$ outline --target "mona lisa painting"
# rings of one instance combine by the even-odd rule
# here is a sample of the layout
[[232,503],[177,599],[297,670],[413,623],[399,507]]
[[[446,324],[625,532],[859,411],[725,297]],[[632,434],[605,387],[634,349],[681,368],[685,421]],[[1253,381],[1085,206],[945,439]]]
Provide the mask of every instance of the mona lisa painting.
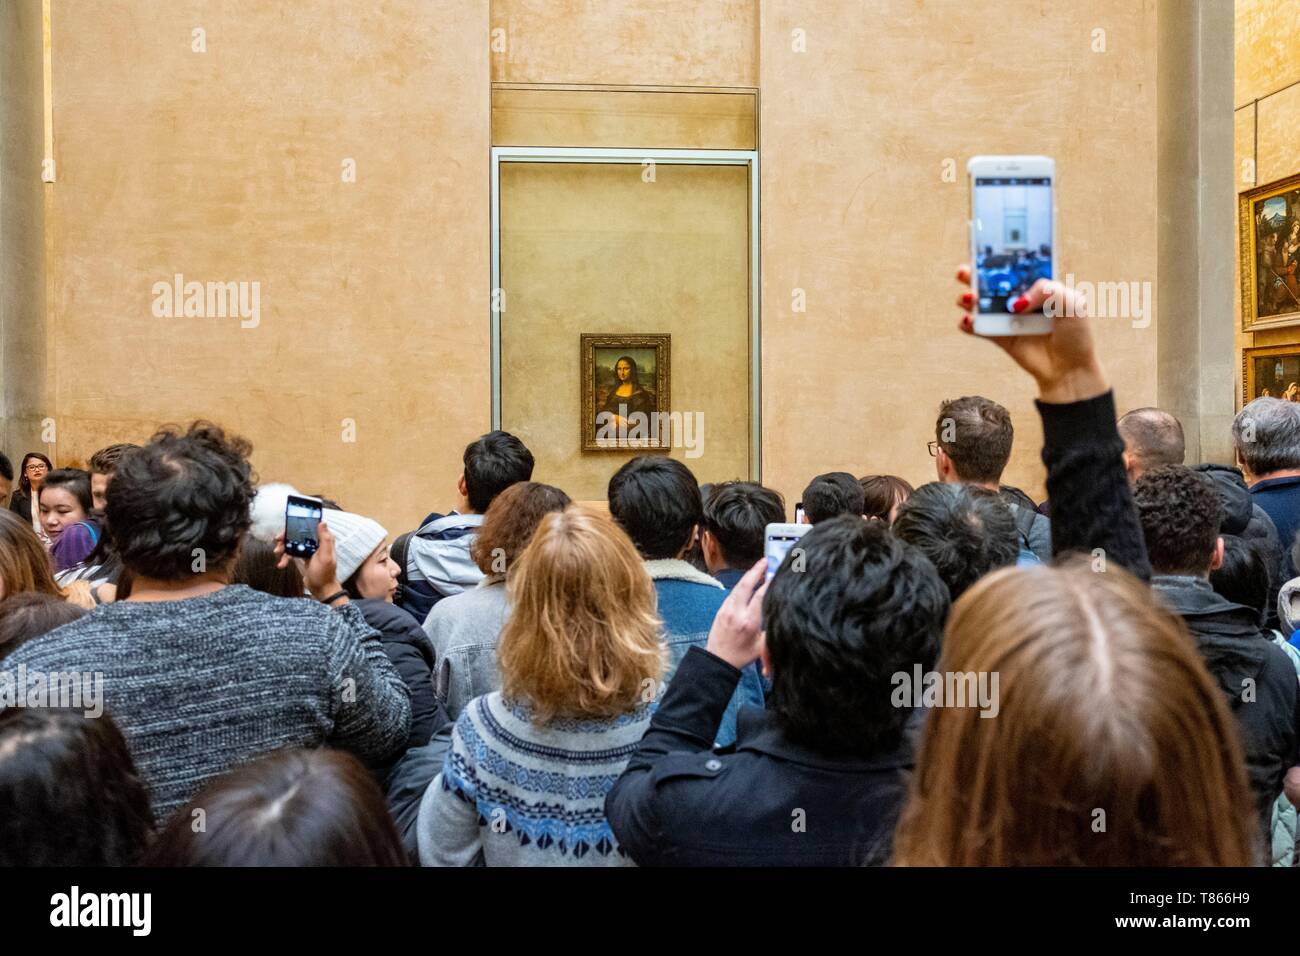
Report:
[[582,410],[581,431],[584,450],[639,449],[669,448],[671,436],[663,426],[669,411],[670,367],[670,336],[666,334],[582,334],[580,348],[582,388]]

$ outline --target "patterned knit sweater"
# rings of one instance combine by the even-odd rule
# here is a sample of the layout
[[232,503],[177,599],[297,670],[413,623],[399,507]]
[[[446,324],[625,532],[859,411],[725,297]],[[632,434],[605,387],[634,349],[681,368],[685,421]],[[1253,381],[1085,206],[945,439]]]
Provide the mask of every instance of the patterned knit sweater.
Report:
[[339,746],[372,763],[382,762],[405,744],[410,718],[409,691],[392,667],[376,633],[352,605],[333,610],[313,600],[277,598],[237,584],[204,596],[164,602],[121,602],[102,606],[83,618],[23,644],[0,662],[0,669],[14,675],[23,664],[27,674],[72,671],[102,675],[102,707],[121,726],[138,769],[148,785],[159,826],[209,780],[253,758],[284,747]]
[[634,866],[618,846],[604,814],[604,800],[649,725],[653,705],[648,704],[617,718],[555,719],[540,725],[533,723],[528,705],[504,701],[499,691],[473,699],[457,720],[442,772],[430,785],[421,804],[417,825],[420,860],[425,866]]

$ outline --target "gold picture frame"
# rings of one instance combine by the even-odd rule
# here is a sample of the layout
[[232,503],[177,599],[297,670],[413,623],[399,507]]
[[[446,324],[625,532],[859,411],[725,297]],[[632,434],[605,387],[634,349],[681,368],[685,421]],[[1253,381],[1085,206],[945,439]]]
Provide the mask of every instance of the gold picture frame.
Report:
[[671,375],[669,334],[580,333],[581,401],[580,435],[584,451],[643,449],[667,449],[671,447],[669,423]]
[[1300,325],[1300,174],[1239,194],[1239,253],[1242,330],[1248,332],[1271,328]]
[[1295,383],[1300,387],[1300,344],[1244,348],[1242,354],[1242,406],[1262,396],[1265,389],[1273,397],[1282,398],[1291,384]]

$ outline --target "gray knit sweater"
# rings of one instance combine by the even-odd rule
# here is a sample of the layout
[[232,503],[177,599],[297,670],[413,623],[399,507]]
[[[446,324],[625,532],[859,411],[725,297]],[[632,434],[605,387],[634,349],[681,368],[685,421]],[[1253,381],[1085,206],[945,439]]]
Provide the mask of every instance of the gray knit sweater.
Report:
[[339,746],[374,764],[392,757],[406,740],[410,718],[409,692],[389,662],[376,633],[351,604],[334,611],[314,600],[277,598],[237,584],[200,597],[160,602],[122,602],[102,606],[81,619],[21,645],[0,664],[9,671],[102,673],[102,705],[123,730],[138,769],[149,786],[158,825],[215,776],[261,755],[285,747]]

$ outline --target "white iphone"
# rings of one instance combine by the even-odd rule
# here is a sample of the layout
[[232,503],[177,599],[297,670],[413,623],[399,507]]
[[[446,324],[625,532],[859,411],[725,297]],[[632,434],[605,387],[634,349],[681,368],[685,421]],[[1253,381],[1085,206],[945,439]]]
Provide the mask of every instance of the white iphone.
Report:
[[771,523],[765,527],[765,555],[767,562],[766,578],[770,581],[790,550],[802,536],[812,529],[811,524]]
[[1046,334],[1052,330],[1052,317],[1040,310],[1012,312],[1016,300],[1040,278],[1056,279],[1056,220],[1054,206],[1055,160],[1044,156],[974,156],[966,164],[971,192],[971,287],[974,298],[973,323],[976,334],[989,336]]

